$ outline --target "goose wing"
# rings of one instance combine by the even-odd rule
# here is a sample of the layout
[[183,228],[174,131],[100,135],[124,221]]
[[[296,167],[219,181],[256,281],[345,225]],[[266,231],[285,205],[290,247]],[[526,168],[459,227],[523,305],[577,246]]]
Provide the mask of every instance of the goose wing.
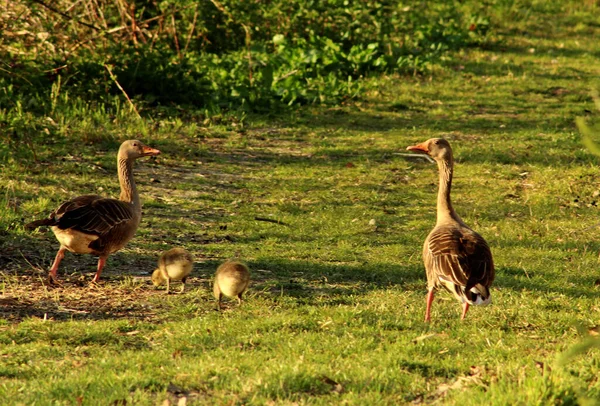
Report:
[[51,216],[54,220],[57,227],[61,229],[72,229],[86,233],[100,236],[106,234],[117,225],[132,219],[134,215],[133,208],[131,204],[114,199],[105,198],[95,195],[86,195],[77,197],[62,204]]
[[491,252],[487,243],[481,236],[469,228],[458,227],[439,227],[433,230],[428,239],[426,247],[429,258],[429,264],[434,275],[441,279],[466,288],[467,291],[478,283],[489,288],[494,278],[494,267]]

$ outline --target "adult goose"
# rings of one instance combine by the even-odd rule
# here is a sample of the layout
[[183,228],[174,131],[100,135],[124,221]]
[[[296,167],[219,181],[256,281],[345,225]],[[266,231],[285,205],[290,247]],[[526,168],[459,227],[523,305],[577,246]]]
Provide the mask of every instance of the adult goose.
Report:
[[494,279],[495,274],[492,256],[489,246],[483,238],[464,223],[452,207],[450,196],[453,171],[453,158],[451,146],[445,139],[435,138],[414,146],[409,146],[407,150],[431,156],[437,163],[439,171],[439,187],[437,201],[437,223],[424,242],[423,257],[428,283],[428,293],[426,303],[425,321],[430,322],[430,312],[435,290],[441,287],[451,292],[463,305],[461,320],[465,318],[470,305],[485,305],[491,303],[490,287]]
[[98,281],[108,256],[124,247],[129,240],[134,236],[141,219],[141,204],[133,176],[133,164],[136,159],[142,157],[159,155],[160,151],[145,145],[141,142],[136,140],[127,140],[121,144],[117,156],[118,175],[121,191],[119,200],[93,195],[85,195],[77,197],[63,203],[45,219],[35,221],[26,225],[25,229],[32,230],[41,226],[50,226],[60,244],[60,247],[50,270],[49,277],[51,281],[56,281],[58,267],[66,251],[82,254],[91,254],[99,257],[96,273],[92,282]]

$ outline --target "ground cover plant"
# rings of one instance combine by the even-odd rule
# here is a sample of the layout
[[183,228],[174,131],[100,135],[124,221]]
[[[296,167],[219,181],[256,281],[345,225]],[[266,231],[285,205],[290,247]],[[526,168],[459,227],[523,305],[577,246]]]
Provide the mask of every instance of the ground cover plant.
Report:
[[186,105],[213,113],[232,108],[248,111],[269,111],[281,105],[318,102],[335,103],[355,96],[360,90],[358,79],[371,73],[390,72],[423,72],[448,51],[478,44],[486,37],[488,22],[484,16],[485,7],[472,2],[459,7],[443,1],[402,3],[386,0],[365,3],[339,0],[319,1],[188,1],[129,2],[118,0],[90,1],[77,3],[61,0],[50,5],[42,1],[5,2],[1,24],[5,34],[0,42],[0,49],[6,61],[0,75],[6,99],[18,99],[46,110],[68,93],[71,99],[81,97],[87,102],[109,102],[115,94],[121,96],[122,88],[142,106]]
[[[0,397],[12,404],[173,404],[185,401],[191,404],[400,404],[406,403],[561,404],[592,404],[600,399],[599,304],[598,158],[583,142],[576,118],[592,141],[599,142],[597,109],[590,90],[600,88],[600,14],[596,2],[495,1],[481,4],[490,27],[481,43],[450,49],[417,74],[382,70],[360,81],[360,93],[332,104],[305,104],[264,114],[231,105],[221,110],[152,102],[131,96],[139,116],[118,87],[101,98],[79,94],[56,77],[28,95],[5,81],[0,120]],[[471,308],[465,322],[460,322],[460,307],[449,294],[437,294],[430,325],[423,323],[426,290],[421,245],[435,221],[436,168],[424,160],[404,157],[406,146],[440,135],[452,142],[456,163],[452,202],[460,215],[489,241],[497,267],[492,306]],[[110,257],[99,284],[90,286],[96,259],[67,254],[59,270],[62,286],[50,286],[44,281],[58,245],[50,231],[25,232],[22,225],[45,214],[70,197],[88,193],[118,196],[115,156],[120,140],[138,138],[163,152],[157,159],[137,162],[135,173],[144,207],[141,229],[125,249]],[[215,312],[210,280],[220,261],[238,257],[246,261],[254,278],[243,306],[228,301],[223,312]],[[162,250],[181,245],[194,254],[196,264],[185,293],[168,295],[152,286],[150,275]],[[107,83],[116,86],[105,67]]]

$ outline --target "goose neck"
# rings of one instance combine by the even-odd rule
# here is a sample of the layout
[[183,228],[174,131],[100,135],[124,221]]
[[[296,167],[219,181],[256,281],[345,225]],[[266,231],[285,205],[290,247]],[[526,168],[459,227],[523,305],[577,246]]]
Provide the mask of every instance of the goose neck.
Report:
[[141,207],[139,197],[133,176],[133,162],[132,160],[119,157],[117,160],[118,166],[118,175],[121,189],[120,200],[126,202],[133,204],[135,210],[139,211]]
[[455,219],[456,215],[452,206],[451,199],[451,191],[453,172],[453,163],[452,159],[446,159],[437,161],[439,172],[439,185],[437,201],[437,223],[443,222],[449,219]]

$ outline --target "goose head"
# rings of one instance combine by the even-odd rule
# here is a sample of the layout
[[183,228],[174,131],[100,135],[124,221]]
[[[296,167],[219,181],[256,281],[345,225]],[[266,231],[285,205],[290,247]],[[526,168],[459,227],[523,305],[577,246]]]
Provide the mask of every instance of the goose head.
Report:
[[155,269],[151,277],[152,283],[157,287],[163,285],[165,281],[162,273],[160,269]]
[[422,143],[412,146],[407,147],[407,150],[410,151],[429,155],[432,158],[437,161],[446,161],[452,159],[452,149],[448,141],[442,138],[432,138]]
[[150,156],[156,156],[160,154],[159,150],[148,146],[137,140],[127,140],[122,143],[119,149],[118,155],[120,158],[124,158],[128,160],[134,160],[141,157]]

